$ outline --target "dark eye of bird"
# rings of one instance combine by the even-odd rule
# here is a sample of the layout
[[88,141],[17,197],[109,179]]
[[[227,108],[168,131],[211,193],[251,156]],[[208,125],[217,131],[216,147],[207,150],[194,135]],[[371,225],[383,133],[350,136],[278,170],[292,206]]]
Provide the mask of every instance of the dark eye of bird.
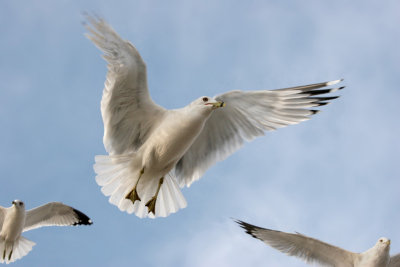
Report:
[[380,241],[381,242],[383,242],[382,238]]
[[208,98],[207,97],[203,97],[202,101],[203,100],[205,102],[209,101],[208,100]]

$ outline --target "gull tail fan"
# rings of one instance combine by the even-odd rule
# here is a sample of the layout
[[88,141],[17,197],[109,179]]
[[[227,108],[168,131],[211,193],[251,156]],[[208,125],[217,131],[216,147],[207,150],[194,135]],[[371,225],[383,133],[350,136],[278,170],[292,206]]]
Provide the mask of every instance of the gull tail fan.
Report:
[[176,177],[175,179],[169,172],[164,179],[159,191],[155,207],[155,215],[149,212],[149,217],[166,217],[173,213],[177,212],[177,211],[186,207],[187,203],[181,191],[179,186],[176,181]]
[[[150,177],[144,169],[141,175],[142,168],[140,159],[135,157],[135,154],[129,154],[127,155],[99,155],[95,157],[94,169],[97,175],[95,180],[101,188],[102,193],[106,196],[109,196],[109,202],[118,207],[121,211],[125,211],[130,214],[132,213],[141,218],[148,217],[152,218],[159,217],[165,217],[187,206],[186,201],[182,194],[174,176],[170,172],[159,184],[160,178]],[[155,203],[154,215],[146,205],[156,193],[158,188],[159,189]],[[140,176],[139,184],[137,183]]]
[[[141,201],[136,201],[134,205],[131,206],[128,211],[130,213],[134,212],[136,216],[142,218],[147,217],[151,218],[166,217],[187,206],[187,203],[174,177],[170,174],[167,174],[162,180],[152,177],[146,176],[146,172],[141,179],[137,188]],[[149,203],[155,195],[157,196],[154,205],[154,214],[151,210],[151,206]],[[133,202],[129,201],[130,205]]]
[[130,154],[126,155],[114,155],[110,156],[104,155],[97,155],[95,158],[94,170],[97,174],[96,179],[97,184],[102,187],[101,190],[104,195],[109,197],[109,202],[118,207],[121,211],[125,211],[129,213],[133,213],[133,207],[135,203],[126,198],[129,192],[131,191],[139,177],[140,169],[139,159],[136,159],[135,154]]
[[4,240],[0,240],[0,263],[5,263],[7,264],[15,261],[23,257],[28,254],[36,243],[25,238],[21,236],[20,238],[13,243],[5,242]]

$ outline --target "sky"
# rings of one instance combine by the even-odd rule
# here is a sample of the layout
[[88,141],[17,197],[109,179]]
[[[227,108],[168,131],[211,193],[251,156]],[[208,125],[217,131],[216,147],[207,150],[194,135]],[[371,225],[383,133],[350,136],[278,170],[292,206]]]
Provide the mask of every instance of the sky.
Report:
[[[0,4],[0,148],[0,205],[9,207],[14,199],[22,199],[28,209],[53,201],[60,201],[86,213],[95,223],[89,227],[47,227],[24,233],[23,236],[38,243],[27,256],[15,262],[14,266],[254,266],[308,266],[299,259],[287,256],[248,236],[231,218],[239,219],[262,227],[289,232],[297,231],[355,252],[360,252],[372,247],[381,235],[392,239],[391,253],[400,253],[400,214],[398,210],[400,199],[399,137],[400,91],[400,22],[398,1],[262,1],[258,0],[242,1],[215,0],[193,1],[112,1],[99,0],[67,1],[40,1],[2,0]],[[106,154],[102,143],[103,127],[100,111],[100,101],[106,73],[106,64],[97,48],[85,36],[83,11],[104,17],[121,36],[135,44],[147,65],[149,90],[154,101],[167,108],[179,108],[204,95],[213,96],[233,89],[248,90],[276,89],[344,78],[345,89],[339,92],[340,97],[307,122],[270,132],[246,145],[227,159],[211,167],[198,182],[182,190],[189,206],[166,218],[144,219],[121,212],[101,193],[92,168],[95,155]]]

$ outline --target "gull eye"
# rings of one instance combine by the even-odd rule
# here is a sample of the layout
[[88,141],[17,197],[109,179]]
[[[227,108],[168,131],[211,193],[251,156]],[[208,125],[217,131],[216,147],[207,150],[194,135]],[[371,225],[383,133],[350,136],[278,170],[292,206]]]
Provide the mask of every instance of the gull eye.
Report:
[[378,241],[383,242],[383,240],[381,239]]
[[202,98],[203,102],[207,102],[209,100],[208,97],[204,97]]

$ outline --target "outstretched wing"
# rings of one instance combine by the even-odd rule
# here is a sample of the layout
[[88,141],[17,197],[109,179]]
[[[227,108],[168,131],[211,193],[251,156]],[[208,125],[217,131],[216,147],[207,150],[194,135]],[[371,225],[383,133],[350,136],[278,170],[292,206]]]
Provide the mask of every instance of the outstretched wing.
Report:
[[357,254],[326,243],[316,239],[300,234],[293,234],[262,228],[240,221],[236,221],[241,227],[245,229],[247,233],[276,249],[290,256],[296,256],[310,263],[312,262],[316,262],[330,266],[334,266],[349,267],[353,266],[354,260],[357,256]]
[[6,209],[0,206],[0,231],[1,231],[5,216],[6,212]]
[[93,223],[90,218],[78,210],[59,202],[52,202],[30,210],[26,211],[26,219],[24,228],[23,232],[37,228],[45,226],[50,226],[89,225]]
[[222,94],[215,98],[226,103],[226,107],[215,110],[208,120],[199,136],[191,147],[184,155],[176,165],[175,171],[181,186],[185,185],[190,186],[191,183],[200,178],[207,169],[218,161],[223,160],[242,146],[245,141],[249,141],[258,136],[263,135],[265,131],[273,130],[307,120],[318,111],[313,108],[327,104],[331,100],[338,98],[338,96],[320,96],[322,95],[334,92],[345,87],[330,89],[324,87],[336,84],[342,80],[334,81],[302,86],[273,90],[251,91],[233,91]]
[[391,256],[390,261],[388,266],[391,267],[400,267],[400,253],[398,254],[397,254],[393,256]]
[[104,137],[103,142],[108,153],[113,154],[122,154],[135,151],[144,143],[152,129],[164,112],[164,109],[153,102],[149,94],[147,86],[147,81],[146,66],[137,49],[129,42],[122,39],[103,19],[87,16],[87,20],[92,25],[86,25],[89,32],[86,36],[104,53],[104,58],[108,64],[108,71],[107,75],[101,103],[101,109],[104,125]]

